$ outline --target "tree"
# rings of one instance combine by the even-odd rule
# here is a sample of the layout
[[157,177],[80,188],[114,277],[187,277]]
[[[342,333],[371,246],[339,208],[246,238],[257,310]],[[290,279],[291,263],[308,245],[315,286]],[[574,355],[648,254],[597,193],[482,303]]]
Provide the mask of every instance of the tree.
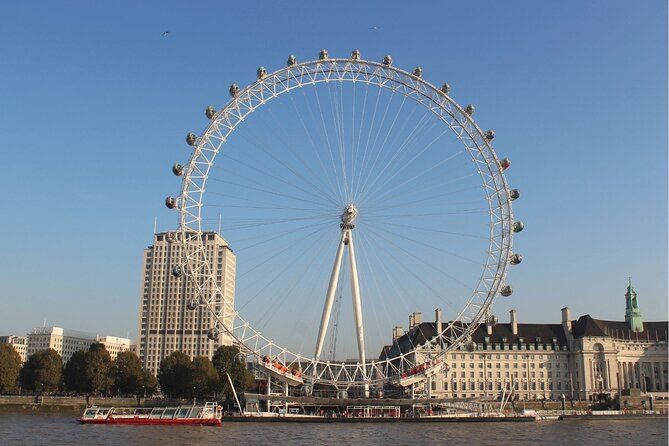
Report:
[[204,356],[199,356],[194,358],[192,362],[191,386],[194,392],[193,396],[208,396],[212,395],[216,392],[219,382],[219,376],[217,372],[209,358]]
[[140,360],[133,352],[127,351],[119,353],[113,365],[112,371],[113,379],[113,386],[114,390],[117,394],[128,395],[138,395],[143,396],[143,391],[142,386],[147,387],[143,382],[144,378]]
[[64,371],[64,380],[67,390],[81,394],[88,392],[89,387],[86,375],[86,369],[87,353],[84,349],[79,351],[75,352],[65,366]]
[[21,370],[20,379],[22,387],[39,393],[55,391],[60,387],[63,367],[60,355],[54,349],[50,349],[37,352],[30,356],[24,364]]
[[158,374],[158,379],[162,393],[171,397],[184,398],[192,395],[191,379],[192,369],[192,365],[189,356],[179,351],[176,351],[171,354],[162,360],[160,366]]
[[18,352],[10,344],[0,344],[0,394],[13,393],[17,392],[19,387],[19,378],[21,367],[21,358]]
[[86,354],[85,369],[85,373],[88,390],[92,395],[108,392],[111,388],[112,384],[112,362],[111,357],[103,343],[93,343]]
[[247,387],[251,378],[251,374],[249,373],[238,348],[234,346],[221,346],[215,352],[213,356],[212,362],[218,373],[219,377],[219,389],[224,392],[228,398],[233,398],[233,392],[229,385],[226,373],[230,375],[233,384],[238,395],[243,393]]
[[144,397],[146,396],[150,396],[156,393],[158,387],[158,383],[155,376],[148,371],[143,369],[142,374],[141,388],[142,394],[140,395]]

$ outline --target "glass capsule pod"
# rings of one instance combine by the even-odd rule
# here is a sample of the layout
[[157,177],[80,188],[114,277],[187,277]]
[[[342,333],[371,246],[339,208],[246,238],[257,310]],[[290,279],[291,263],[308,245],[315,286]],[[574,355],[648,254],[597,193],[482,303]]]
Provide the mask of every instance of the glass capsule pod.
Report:
[[230,97],[236,98],[238,95],[240,90],[238,86],[234,83],[230,85],[229,90],[229,94],[232,96]]
[[207,333],[207,335],[208,339],[213,341],[217,339],[219,335],[219,331],[218,329],[214,327],[215,328],[210,328]]
[[510,264],[515,265],[517,265],[521,263],[523,258],[522,257],[520,254],[514,253],[510,258]]
[[514,233],[518,233],[522,231],[524,228],[524,223],[521,221],[516,221],[515,223],[514,221],[512,228]]
[[416,67],[413,71],[413,76],[420,78],[422,75],[422,68],[420,67]]
[[177,203],[177,199],[173,197],[169,196],[165,198],[165,204],[168,209],[173,209],[176,207]]
[[195,134],[191,132],[187,134],[186,139],[187,144],[191,146],[195,145],[196,140],[197,138]]
[[440,91],[445,94],[449,94],[449,93],[451,89],[450,85],[447,83],[445,83],[441,86]]
[[518,189],[514,189],[510,191],[510,196],[511,200],[515,200],[519,198],[520,197],[520,193]]
[[290,55],[287,60],[287,66],[292,66],[296,64],[297,62],[296,58],[294,55]]
[[192,298],[187,301],[187,309],[192,311],[198,308],[198,303],[197,299],[193,298]]
[[212,119],[216,113],[216,109],[212,106],[208,106],[205,111],[205,114],[208,119]]
[[505,159],[500,160],[499,164],[503,171],[509,168],[511,164],[509,159],[507,158],[503,158]]
[[513,290],[511,286],[509,285],[505,285],[501,288],[500,293],[501,295],[505,297],[509,297],[513,292]]
[[495,138],[495,134],[494,130],[487,130],[485,134],[485,138],[489,141],[490,141]]
[[389,55],[385,55],[387,56],[384,56],[382,63],[387,66],[391,66],[392,64],[392,57]]
[[261,66],[257,68],[257,77],[259,80],[264,78],[267,74],[267,72],[265,68]]
[[329,56],[328,53],[329,52],[325,49],[324,49],[319,52],[319,60],[327,60]]
[[356,49],[352,51],[351,58],[353,60],[358,60],[361,58],[361,54],[359,50],[357,49]]
[[474,105],[470,104],[466,106],[464,110],[467,115],[472,116],[474,113],[475,109]]
[[175,176],[181,176],[183,173],[183,167],[181,164],[177,163],[175,163],[172,167],[172,171]]
[[183,271],[180,265],[174,265],[172,269],[172,275],[177,278],[182,276]]

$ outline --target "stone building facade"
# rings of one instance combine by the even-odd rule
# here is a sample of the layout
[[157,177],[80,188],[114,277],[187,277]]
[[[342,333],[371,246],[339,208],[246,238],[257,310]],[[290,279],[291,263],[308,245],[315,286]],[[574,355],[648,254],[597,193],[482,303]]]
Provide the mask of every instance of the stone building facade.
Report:
[[122,338],[110,336],[101,336],[73,330],[64,329],[60,327],[36,327],[27,336],[27,357],[41,350],[53,349],[61,356],[63,363],[67,363],[71,357],[76,351],[83,350],[88,350],[91,344],[98,342],[104,344],[106,349],[110,354],[112,361],[120,352],[130,350],[130,340],[126,338]]
[[[142,265],[142,281],[139,310],[139,337],[137,345],[142,366],[156,375],[162,359],[175,351],[180,351],[192,357],[201,356],[211,357],[218,346],[231,344],[231,337],[222,328],[214,341],[208,339],[207,332],[217,324],[215,318],[207,309],[200,307],[190,311],[187,307],[187,303],[194,295],[194,288],[183,273],[178,277],[173,274],[174,266],[184,267],[180,244],[175,242],[175,233],[164,232],[154,234],[153,244],[144,250]],[[210,266],[223,293],[217,296],[217,311],[225,304],[227,308],[234,308],[236,257],[224,239],[215,232],[204,232],[203,237],[207,259],[210,259]],[[229,327],[233,320],[229,318],[225,322]]]
[[0,336],[0,344],[7,344],[12,346],[19,354],[21,358],[22,363],[26,361],[27,357],[27,337],[25,336],[7,335],[9,336]]
[[[430,397],[449,398],[500,398],[511,394],[514,398],[527,400],[568,398],[586,400],[604,392],[614,397],[623,390],[636,388],[666,397],[669,388],[667,354],[668,322],[642,322],[635,290],[630,283],[628,290],[627,309],[634,317],[627,322],[595,319],[588,314],[572,321],[569,308],[563,308],[561,324],[519,324],[516,310],[510,311],[509,323],[481,324],[472,335],[472,343],[462,346],[443,357],[446,365],[444,372],[419,385],[418,391]],[[436,309],[435,322],[422,322],[422,315],[415,313],[410,317],[410,328],[405,334],[400,326],[393,329],[393,344],[385,347],[380,357],[394,356],[401,351],[408,351],[434,337],[441,322],[441,311]],[[414,358],[417,363],[425,362],[428,358]]]

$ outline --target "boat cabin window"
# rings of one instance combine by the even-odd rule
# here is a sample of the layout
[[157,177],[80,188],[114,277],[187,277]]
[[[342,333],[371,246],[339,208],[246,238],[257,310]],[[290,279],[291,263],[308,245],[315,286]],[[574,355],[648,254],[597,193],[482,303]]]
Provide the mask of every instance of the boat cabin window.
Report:
[[97,411],[97,409],[93,408],[89,409],[87,409],[84,414],[84,418],[93,418],[95,415]]
[[150,418],[161,418],[162,415],[164,411],[163,407],[159,409],[153,409],[150,415]]
[[163,418],[172,418],[176,412],[177,408],[166,408],[163,414]]
[[179,408],[176,415],[177,418],[186,418],[190,409],[191,408],[187,407],[185,408]]

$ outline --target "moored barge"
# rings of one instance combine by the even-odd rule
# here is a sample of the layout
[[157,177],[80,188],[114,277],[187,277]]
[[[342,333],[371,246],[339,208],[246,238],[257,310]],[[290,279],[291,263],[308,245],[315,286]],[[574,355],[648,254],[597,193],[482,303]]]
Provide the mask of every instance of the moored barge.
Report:
[[133,408],[99,407],[95,406],[87,408],[78,421],[83,424],[114,424],[137,425],[198,425],[221,426],[222,409],[214,402],[209,402],[202,406],[193,405],[189,406],[163,407],[141,407]]

